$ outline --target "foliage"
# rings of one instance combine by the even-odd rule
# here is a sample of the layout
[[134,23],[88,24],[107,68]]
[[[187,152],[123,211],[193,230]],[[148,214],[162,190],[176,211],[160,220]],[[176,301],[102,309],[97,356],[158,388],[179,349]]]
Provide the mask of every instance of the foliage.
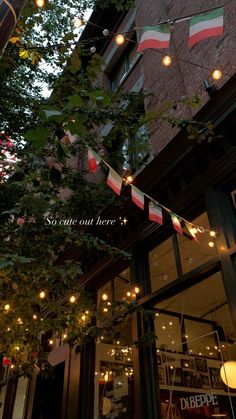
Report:
[[[94,253],[119,258],[129,258],[128,254],[92,234],[92,229],[86,226],[70,225],[69,219],[95,219],[105,207],[114,205],[114,195],[103,182],[107,168],[100,170],[100,184],[88,181],[85,157],[88,145],[100,153],[110,152],[106,160],[123,175],[123,157],[121,151],[121,139],[131,137],[146,124],[158,119],[170,122],[174,126],[185,127],[191,136],[196,136],[199,131],[198,126],[194,121],[181,118],[178,107],[199,103],[196,98],[163,105],[161,109],[143,114],[144,94],[105,91],[97,80],[97,75],[104,63],[98,54],[91,55],[89,48],[76,48],[71,55],[71,41],[75,40],[71,30],[71,15],[74,5],[72,1],[52,0],[42,12],[36,11],[33,2],[27,3],[24,14],[0,64],[2,100],[0,106],[2,130],[14,136],[14,152],[18,159],[13,172],[0,186],[0,238],[1,242],[0,257],[0,284],[1,294],[0,317],[1,324],[0,339],[0,349],[14,366],[13,370],[29,373],[35,364],[42,370],[47,370],[47,354],[51,337],[55,336],[74,346],[81,347],[88,337],[96,337],[112,331],[116,334],[115,326],[139,306],[117,302],[112,305],[110,311],[112,315],[106,317],[96,309],[93,299],[81,289],[80,280],[84,272],[82,258]],[[42,98],[38,81],[55,86],[49,101]],[[108,123],[114,127],[103,142],[100,130]],[[43,57],[46,64],[55,69],[54,74],[48,72],[38,63]],[[29,53],[27,60],[19,58],[19,50],[22,46]],[[78,14],[92,4],[84,0],[78,6]],[[52,50],[47,44],[46,38],[50,39],[50,44],[61,44]],[[212,128],[209,123],[207,128],[212,136]],[[87,67],[81,65],[85,58]],[[69,302],[73,295],[76,302]],[[139,140],[146,146],[146,140]],[[41,298],[41,291],[46,294]]]

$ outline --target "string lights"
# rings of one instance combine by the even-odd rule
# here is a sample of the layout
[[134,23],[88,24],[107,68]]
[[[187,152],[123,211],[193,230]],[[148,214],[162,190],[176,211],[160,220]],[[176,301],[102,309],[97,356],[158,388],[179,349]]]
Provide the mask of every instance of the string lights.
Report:
[[45,291],[41,291],[39,294],[39,298],[42,299],[44,299],[46,295]]
[[75,296],[71,296],[69,300],[71,304],[72,302],[72,304],[75,303],[76,299]]
[[124,36],[122,34],[118,34],[115,38],[115,40],[116,44],[120,46],[120,45],[124,44],[125,40]]
[[172,61],[172,60],[171,56],[167,55],[163,57],[162,60],[162,64],[167,67],[171,65]]
[[45,3],[45,1],[43,0],[36,0],[35,2],[37,7],[42,8],[44,7]]
[[217,81],[218,80],[222,77],[222,71],[219,69],[215,69],[215,70],[211,72],[211,75],[212,79]]

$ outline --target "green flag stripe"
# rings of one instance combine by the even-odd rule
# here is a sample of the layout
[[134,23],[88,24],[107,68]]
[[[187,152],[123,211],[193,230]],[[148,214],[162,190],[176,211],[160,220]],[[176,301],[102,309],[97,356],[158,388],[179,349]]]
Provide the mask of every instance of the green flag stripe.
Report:
[[213,19],[215,19],[222,16],[224,12],[224,8],[220,8],[215,10],[214,10],[210,12],[205,13],[192,18],[190,21],[190,26],[194,25],[201,22],[206,21]]

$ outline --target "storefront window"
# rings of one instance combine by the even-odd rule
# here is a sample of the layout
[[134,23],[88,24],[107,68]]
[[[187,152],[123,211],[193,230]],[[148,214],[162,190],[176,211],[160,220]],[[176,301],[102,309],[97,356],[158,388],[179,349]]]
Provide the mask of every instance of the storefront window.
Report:
[[171,237],[165,241],[149,252],[149,256],[150,272],[152,287],[152,291],[154,291],[161,288],[167,284],[171,282],[177,278],[177,271],[176,267],[175,256],[173,248],[173,241]]
[[[95,373],[94,419],[116,418],[125,419],[133,419],[134,415],[134,394],[133,371],[132,337],[131,328],[131,321],[128,316],[122,322],[119,320],[115,327],[110,330],[104,332],[104,336],[100,336],[96,344]],[[98,291],[98,306],[103,314],[115,316],[115,312],[112,304],[115,301],[129,301],[132,297],[130,279],[130,269],[128,268],[115,277]],[[114,328],[115,334],[111,333]]]
[[220,271],[195,285],[158,304],[155,319],[155,333],[158,337],[157,344],[157,359],[162,415],[162,419],[172,418],[179,419],[205,419],[213,417],[235,418],[233,411],[236,407],[236,394],[235,390],[228,388],[222,380],[220,371],[223,364],[228,360],[236,361],[236,339],[222,280]]
[[[216,247],[214,240],[210,238],[209,234],[206,233],[202,234],[199,233],[198,236],[200,243],[198,243],[193,239],[188,231],[185,226],[184,230],[183,228],[184,233],[181,237],[181,235],[177,235],[182,268],[183,273],[187,273],[192,270],[200,266],[218,255]],[[195,225],[202,226],[206,229],[211,230],[206,211],[202,215],[192,221]],[[214,243],[214,247],[209,247],[209,243],[210,241]]]

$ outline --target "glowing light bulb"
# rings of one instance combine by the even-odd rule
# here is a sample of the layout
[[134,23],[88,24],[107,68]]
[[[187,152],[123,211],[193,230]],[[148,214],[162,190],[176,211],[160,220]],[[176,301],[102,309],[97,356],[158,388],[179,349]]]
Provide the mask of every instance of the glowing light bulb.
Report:
[[72,302],[72,304],[75,303],[76,299],[75,296],[71,296],[69,300],[71,304]]
[[76,16],[76,17],[73,18],[73,24],[75,28],[80,28],[83,24],[83,23],[82,19]]
[[4,307],[4,310],[7,311],[10,309],[10,305],[8,304],[7,303]]
[[53,345],[53,340],[51,338],[49,341],[50,346],[51,345]]
[[105,292],[102,296],[102,300],[105,301],[107,301],[108,297],[108,296]]
[[211,249],[212,248],[215,246],[214,242],[209,242],[208,245]]
[[35,313],[33,316],[33,319],[37,320],[35,319],[37,319],[37,315]]
[[66,339],[67,338],[67,334],[64,334],[63,337],[63,339]]
[[214,80],[219,80],[222,76],[222,71],[218,69],[214,69],[216,70],[212,71],[211,76],[213,79]]
[[131,296],[131,292],[127,292],[126,294],[128,298],[129,297]]
[[86,321],[86,316],[84,315],[81,316],[82,321]]
[[130,175],[125,178],[126,183],[131,183],[133,181],[133,177]]
[[42,299],[44,299],[46,295],[45,291],[41,291],[39,294],[39,297]]
[[124,36],[121,34],[120,34],[115,37],[115,41],[117,45],[121,45],[124,44],[125,40]]
[[163,65],[168,67],[169,66],[171,65],[172,61],[172,60],[171,56],[167,55],[162,58],[162,63]]
[[108,312],[108,308],[105,307],[103,310],[104,313],[107,313]]
[[91,54],[92,53],[95,53],[96,51],[96,47],[94,46],[93,45],[90,49]]
[[134,290],[135,294],[139,294],[140,292],[140,288],[139,287],[135,287]]
[[44,0],[36,0],[36,3],[37,7],[42,8],[44,6],[45,2]]
[[210,231],[210,233],[209,233],[211,237],[216,237],[216,232],[214,231]]

